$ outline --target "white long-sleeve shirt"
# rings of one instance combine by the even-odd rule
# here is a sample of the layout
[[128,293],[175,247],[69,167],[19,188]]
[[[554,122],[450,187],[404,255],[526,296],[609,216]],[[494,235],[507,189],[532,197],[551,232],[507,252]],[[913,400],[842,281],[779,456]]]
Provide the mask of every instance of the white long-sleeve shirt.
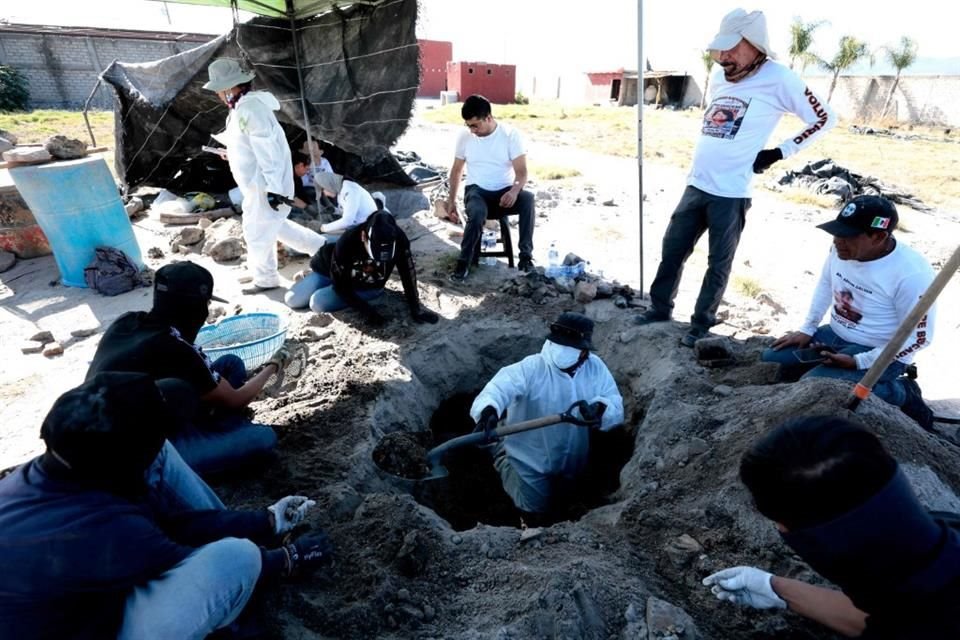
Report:
[[[854,356],[858,369],[867,369],[874,363],[901,323],[912,310],[934,278],[933,269],[924,257],[901,242],[897,242],[893,252],[872,261],[841,260],[832,246],[825,263],[806,318],[800,331],[812,336],[828,309],[830,313],[830,327],[838,337],[848,342],[875,348]],[[916,353],[932,342],[935,314],[935,304],[915,327],[895,358],[905,364],[911,363]]]
[[[570,376],[548,359],[546,343],[540,353],[528,356],[519,362],[502,368],[488,383],[477,397],[471,408],[471,415],[476,422],[487,405],[493,406],[501,415],[506,408],[508,425],[563,412],[576,401],[603,402],[606,406],[600,428],[606,431],[622,423],[624,416],[623,401],[612,376],[603,361],[593,354]],[[589,452],[589,428],[564,422],[554,425],[507,436],[504,440],[506,455],[524,482],[540,490],[543,495],[549,495],[549,475],[576,476],[586,465]]]
[[272,94],[264,91],[254,91],[241,96],[233,110],[228,115],[225,133],[216,137],[227,145],[229,164],[233,177],[245,195],[256,189],[263,192],[270,192],[291,198],[294,193],[293,170],[288,142],[274,112],[280,109],[280,104]]
[[338,196],[338,203],[342,212],[341,217],[334,221],[323,225],[323,232],[337,234],[341,233],[354,226],[364,223],[371,214],[377,210],[377,205],[370,193],[357,183],[350,180],[344,180]]
[[722,68],[718,64],[709,82],[708,103],[687,183],[715,196],[737,198],[752,197],[753,161],[764,147],[784,114],[791,113],[803,120],[803,128],[777,145],[786,159],[809,146],[837,123],[837,118],[828,104],[811,91],[797,74],[775,60],[768,60],[752,75],[735,83],[725,80]]

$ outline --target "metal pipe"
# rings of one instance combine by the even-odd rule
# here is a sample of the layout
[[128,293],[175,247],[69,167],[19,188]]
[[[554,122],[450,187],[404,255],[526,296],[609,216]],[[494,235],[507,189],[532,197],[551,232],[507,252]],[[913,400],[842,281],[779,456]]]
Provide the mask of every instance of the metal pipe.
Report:
[[638,188],[639,260],[639,291],[642,295],[644,288],[644,240],[643,217],[643,119],[642,115],[643,109],[643,78],[645,66],[645,61],[643,53],[643,0],[637,0],[637,48],[638,52],[637,81],[637,148],[638,170]]

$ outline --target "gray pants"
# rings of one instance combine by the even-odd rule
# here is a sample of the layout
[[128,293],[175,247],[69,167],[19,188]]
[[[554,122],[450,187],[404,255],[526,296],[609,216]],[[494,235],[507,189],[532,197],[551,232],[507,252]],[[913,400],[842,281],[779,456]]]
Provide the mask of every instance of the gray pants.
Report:
[[505,215],[519,215],[519,254],[521,258],[531,258],[533,249],[532,239],[535,222],[535,197],[530,191],[521,190],[514,205],[508,209],[500,208],[499,201],[502,195],[508,191],[509,187],[496,191],[487,191],[476,185],[467,185],[464,194],[464,205],[467,221],[461,248],[460,260],[469,265],[474,257],[474,252],[479,243],[488,214],[492,211],[500,211]]
[[712,195],[688,185],[674,212],[664,235],[661,261],[650,289],[650,295],[654,311],[671,316],[684,265],[702,234],[708,230],[709,249],[708,264],[690,323],[698,328],[708,329],[716,324],[716,314],[730,275],[735,254],[751,202],[750,198],[727,198]]

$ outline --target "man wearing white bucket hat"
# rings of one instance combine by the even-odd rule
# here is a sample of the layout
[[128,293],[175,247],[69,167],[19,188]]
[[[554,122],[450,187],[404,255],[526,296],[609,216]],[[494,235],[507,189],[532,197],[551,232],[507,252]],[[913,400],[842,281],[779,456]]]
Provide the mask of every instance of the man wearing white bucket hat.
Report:
[[273,112],[280,109],[279,101],[269,92],[250,90],[255,73],[242,69],[236,60],[221,57],[208,66],[209,79],[204,88],[215,92],[230,110],[224,132],[215,137],[226,145],[231,172],[243,196],[243,233],[247,248],[248,267],[253,278],[253,285],[243,291],[250,294],[272,289],[280,286],[276,250],[277,239],[302,253],[313,255],[325,242],[322,236],[287,219],[291,209],[288,205],[294,195],[294,179],[290,150],[282,128]]
[[[734,9],[723,18],[719,31],[707,46],[718,66],[709,81],[707,106],[684,193],[673,214],[663,238],[661,261],[650,291],[651,307],[635,319],[638,325],[670,320],[684,264],[704,230],[709,234],[708,265],[692,315],[690,331],[680,341],[689,348],[717,322],[716,313],[728,281],[735,253],[751,203],[753,174],[762,173],[774,163],[805,149],[836,124],[836,118],[828,104],[809,89],[797,74],[776,61],[769,44],[765,17],[762,12]],[[764,148],[784,113],[793,113],[804,123],[801,129],[772,148]]]

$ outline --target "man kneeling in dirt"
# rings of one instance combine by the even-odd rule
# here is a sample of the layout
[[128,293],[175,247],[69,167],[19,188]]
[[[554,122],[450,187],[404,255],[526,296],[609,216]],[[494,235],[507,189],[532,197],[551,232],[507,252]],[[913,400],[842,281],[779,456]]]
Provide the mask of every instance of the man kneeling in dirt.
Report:
[[278,577],[307,573],[327,563],[333,551],[324,533],[306,534],[283,547],[278,540],[302,521],[313,502],[302,496],[288,496],[266,509],[244,511],[160,509],[149,499],[145,471],[163,446],[166,423],[175,418],[155,385],[146,374],[105,372],[59,397],[40,428],[47,452],[24,464],[0,482],[0,566],[0,625],[6,638],[203,638],[215,630],[234,625],[256,587]]
[[153,306],[149,312],[130,312],[117,319],[104,334],[87,373],[87,379],[102,371],[140,372],[178,387],[185,403],[191,400],[198,405],[197,415],[188,425],[171,428],[169,438],[185,461],[200,474],[219,473],[269,459],[276,444],[276,435],[270,427],[251,422],[244,413],[271,376],[282,369],[288,357],[282,349],[249,381],[242,359],[229,353],[212,362],[194,342],[209,313],[210,299],[225,301],[213,295],[213,277],[206,269],[192,262],[185,261],[165,265],[155,273]]
[[[899,219],[893,202],[879,196],[859,196],[846,203],[835,220],[817,226],[834,236],[833,245],[822,271],[806,320],[800,330],[779,338],[761,356],[764,361],[780,363],[783,378],[795,380],[799,377],[829,377],[858,382],[877,359],[933,280],[934,273],[927,259],[892,236]],[[902,376],[918,351],[928,346],[932,341],[935,307],[931,307],[926,316],[921,319],[873,388],[873,394],[901,408],[926,428],[930,428],[932,416],[921,398],[919,388],[913,380]],[[828,307],[830,311],[830,324],[817,327]]]
[[[553,324],[540,352],[502,369],[490,380],[474,401],[470,413],[478,428],[490,433],[496,428],[501,416],[515,423],[561,413],[579,401],[580,416],[588,422],[599,420],[599,428],[606,431],[621,424],[624,416],[623,401],[612,375],[599,357],[590,353],[594,348],[592,343],[593,321],[579,313],[562,313]],[[519,510],[534,514],[546,514],[561,506],[588,463],[590,440],[589,428],[564,422],[530,431],[508,435],[494,449],[494,465],[500,476],[503,487]]]
[[367,302],[380,296],[395,267],[399,270],[404,292],[413,320],[418,323],[436,323],[439,317],[436,313],[421,306],[417,286],[415,265],[409,241],[390,212],[378,211],[369,216],[365,223],[349,228],[335,244],[324,245],[310,260],[311,270],[286,293],[285,300],[289,306],[296,309],[309,306],[316,313],[338,311],[349,306],[357,310],[369,324],[376,326],[384,324],[386,319]]
[[960,594],[960,539],[957,515],[927,511],[918,501],[905,474],[873,434],[846,420],[832,417],[810,417],[789,420],[755,443],[741,461],[740,475],[761,514],[774,521],[785,543],[823,577],[840,587],[841,592],[743,566],[722,570],[702,580],[719,599],[759,609],[789,609],[850,637],[898,639],[943,639],[960,637],[960,619],[954,609]]

